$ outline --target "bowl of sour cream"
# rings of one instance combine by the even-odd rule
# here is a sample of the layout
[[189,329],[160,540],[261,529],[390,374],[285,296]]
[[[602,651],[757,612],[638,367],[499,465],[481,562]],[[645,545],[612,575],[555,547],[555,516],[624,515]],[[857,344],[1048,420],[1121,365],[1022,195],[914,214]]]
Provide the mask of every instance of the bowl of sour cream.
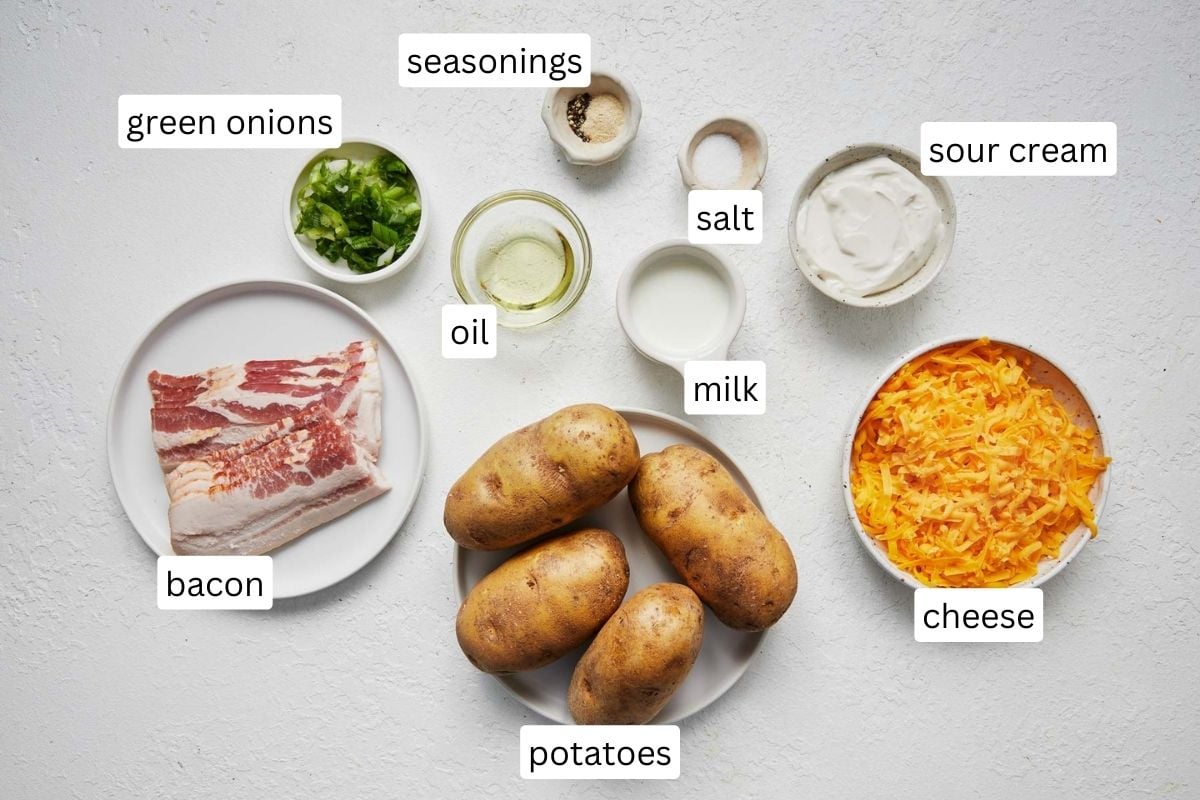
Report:
[[952,194],[943,178],[921,175],[919,157],[897,146],[872,143],[849,146],[828,158],[808,175],[795,194],[789,220],[789,239],[794,260],[811,283],[823,293],[843,304],[860,307],[886,307],[903,301],[923,290],[939,273],[950,255],[956,227],[956,212]]

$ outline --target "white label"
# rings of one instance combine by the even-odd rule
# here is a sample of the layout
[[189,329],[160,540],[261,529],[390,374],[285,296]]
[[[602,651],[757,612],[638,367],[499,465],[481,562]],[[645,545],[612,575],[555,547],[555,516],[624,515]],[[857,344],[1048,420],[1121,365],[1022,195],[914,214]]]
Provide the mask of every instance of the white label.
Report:
[[921,170],[926,176],[1113,176],[1117,169],[1117,127],[1113,122],[924,122],[921,127]]
[[684,378],[684,410],[688,415],[759,415],[765,413],[766,393],[765,363],[761,361],[689,361],[685,363]]
[[340,146],[342,141],[341,97],[337,95],[121,95],[118,100],[118,144],[123,149],[327,148]]
[[493,358],[497,355],[497,311],[494,305],[487,304],[471,305],[452,304],[443,306],[441,328],[441,350],[444,358],[466,358],[470,359]]
[[1041,642],[1043,638],[1043,590],[1031,588],[919,588],[914,595],[914,635],[917,642]]
[[520,776],[526,779],[677,779],[680,775],[680,729],[674,725],[524,725],[520,731]]
[[759,244],[762,240],[762,216],[763,202],[761,190],[691,190],[688,196],[688,241],[694,244]]
[[273,563],[270,556],[160,556],[157,563],[157,603],[160,610],[252,609],[263,610],[273,608]]
[[399,35],[399,84],[405,87],[454,87],[463,88],[528,87],[587,87],[591,81],[591,40],[589,34],[575,33],[508,34],[460,33],[406,33]]

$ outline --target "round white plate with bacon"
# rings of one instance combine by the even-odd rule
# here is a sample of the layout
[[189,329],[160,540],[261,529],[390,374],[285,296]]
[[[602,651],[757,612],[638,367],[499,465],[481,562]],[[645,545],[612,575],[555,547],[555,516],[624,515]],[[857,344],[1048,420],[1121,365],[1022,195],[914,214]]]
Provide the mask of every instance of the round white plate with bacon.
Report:
[[276,600],[324,589],[361,569],[390,542],[415,503],[426,461],[427,427],[418,389],[399,354],[370,316],[342,297],[314,285],[279,280],[253,280],[224,285],[201,293],[167,314],[138,342],[114,389],[108,420],[108,460],[117,494],[136,530],[158,555],[271,555]]

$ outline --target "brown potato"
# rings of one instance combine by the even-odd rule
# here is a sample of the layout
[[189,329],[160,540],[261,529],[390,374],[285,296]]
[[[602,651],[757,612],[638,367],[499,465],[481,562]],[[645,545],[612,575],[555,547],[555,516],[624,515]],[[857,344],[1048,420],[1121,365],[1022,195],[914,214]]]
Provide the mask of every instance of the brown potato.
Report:
[[640,456],[637,442],[627,421],[608,407],[592,404],[570,406],[504,437],[485,452],[454,484],[445,500],[444,525],[454,540],[467,549],[494,550],[515,546],[574,521],[611,500],[628,484],[638,466]]
[[658,583],[639,591],[613,615],[600,631],[575,668],[568,692],[568,705],[574,720],[580,724],[642,724],[651,721],[663,708],[691,670],[701,650],[704,620],[703,606],[693,591],[680,584]]
[[684,445],[674,445],[644,458],[629,488],[629,496],[640,525],[687,583],[726,625],[739,630],[760,631],[776,623],[792,603],[797,587],[797,567],[788,543],[715,458],[700,450]]
[[628,587],[629,567],[621,540],[610,532],[600,529],[587,529],[543,541],[512,557],[482,579],[464,599],[457,616],[456,631],[460,647],[474,666],[488,673],[508,673],[541,668],[587,641],[619,607]]

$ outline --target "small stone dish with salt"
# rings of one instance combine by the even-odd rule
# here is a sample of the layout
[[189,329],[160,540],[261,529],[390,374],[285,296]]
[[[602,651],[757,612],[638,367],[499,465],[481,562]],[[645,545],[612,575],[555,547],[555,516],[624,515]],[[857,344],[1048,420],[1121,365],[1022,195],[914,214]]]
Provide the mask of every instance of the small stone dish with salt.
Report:
[[580,165],[597,165],[611,162],[620,156],[636,135],[641,116],[641,103],[633,87],[612,72],[593,70],[588,87],[558,87],[549,89],[544,98],[542,117],[551,138],[562,151],[570,163]]
[[746,117],[729,115],[712,118],[700,125],[690,139],[686,140],[678,153],[677,160],[683,182],[689,190],[720,189],[757,189],[765,175],[768,151],[766,134],[756,122]]

